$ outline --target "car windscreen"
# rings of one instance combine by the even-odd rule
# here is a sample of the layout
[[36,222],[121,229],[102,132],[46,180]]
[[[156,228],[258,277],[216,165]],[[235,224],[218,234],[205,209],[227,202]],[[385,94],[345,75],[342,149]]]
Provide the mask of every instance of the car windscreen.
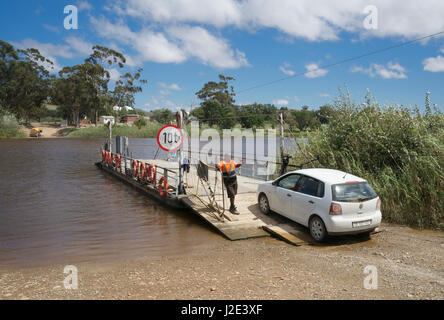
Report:
[[376,192],[372,188],[367,182],[355,182],[351,183],[348,183],[332,185],[332,200],[340,202],[359,202],[368,200],[376,198],[377,196]]

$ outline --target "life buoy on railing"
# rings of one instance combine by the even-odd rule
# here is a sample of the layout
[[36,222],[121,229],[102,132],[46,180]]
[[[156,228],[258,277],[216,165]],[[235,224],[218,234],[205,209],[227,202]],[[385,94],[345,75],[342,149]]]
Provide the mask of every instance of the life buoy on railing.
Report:
[[106,160],[106,154],[105,150],[102,149],[101,152],[102,157],[102,161],[105,162]]
[[154,164],[150,164],[148,168],[148,181],[151,183],[155,184],[156,182],[156,176],[157,170]]
[[162,177],[159,181],[158,187],[158,191],[161,197],[166,197],[168,193],[168,183],[166,177]]
[[140,167],[140,178],[144,180],[145,180],[147,176],[147,172],[146,165],[144,162],[141,162]]
[[138,176],[139,166],[138,168],[138,163],[135,159],[134,161],[133,159],[131,167],[132,173],[133,176],[136,177]]
[[110,163],[111,153],[110,152],[106,152],[106,158],[105,162],[109,165]]
[[116,167],[120,169],[121,167],[121,156],[118,154],[117,153],[115,160],[116,158]]

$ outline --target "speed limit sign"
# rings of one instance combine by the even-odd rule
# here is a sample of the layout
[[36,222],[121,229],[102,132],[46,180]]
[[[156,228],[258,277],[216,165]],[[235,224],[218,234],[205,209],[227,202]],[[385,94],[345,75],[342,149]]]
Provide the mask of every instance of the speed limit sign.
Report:
[[184,137],[183,139],[183,134],[180,128],[174,125],[166,125],[159,130],[157,137],[157,142],[160,148],[166,151],[170,152],[175,151],[181,147],[183,143]]

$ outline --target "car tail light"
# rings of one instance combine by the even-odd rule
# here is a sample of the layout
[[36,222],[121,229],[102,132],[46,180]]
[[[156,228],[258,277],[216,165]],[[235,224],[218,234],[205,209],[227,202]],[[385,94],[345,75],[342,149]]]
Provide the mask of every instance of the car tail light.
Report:
[[381,200],[378,198],[376,206],[377,211],[378,210],[380,210],[381,204]]
[[329,214],[332,215],[341,215],[342,213],[342,208],[340,204],[335,203],[331,203]]

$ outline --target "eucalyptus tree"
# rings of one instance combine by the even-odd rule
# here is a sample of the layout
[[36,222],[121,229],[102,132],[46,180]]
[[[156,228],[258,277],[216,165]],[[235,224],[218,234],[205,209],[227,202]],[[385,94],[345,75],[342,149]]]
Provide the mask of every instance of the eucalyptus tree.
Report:
[[54,63],[42,56],[37,49],[15,50],[13,46],[6,42],[0,40],[0,104],[3,109],[15,115],[18,120],[24,120],[27,124],[32,116],[38,117],[43,110],[42,104],[48,98],[53,80],[53,77],[46,68]]
[[147,80],[141,78],[141,73],[143,69],[139,67],[134,75],[128,72],[120,77],[120,79],[116,81],[114,90],[111,93],[112,97],[111,99],[113,105],[134,107],[135,103],[135,94],[142,91],[142,87],[136,83],[142,84],[146,84]]
[[233,86],[228,83],[236,79],[220,74],[219,77],[220,82],[211,81],[207,82],[202,89],[195,93],[198,98],[202,100],[201,107],[198,109],[194,109],[192,113],[200,119],[212,125],[217,124],[225,129],[231,127],[236,123],[233,103],[235,102],[234,98],[235,94]]
[[95,67],[94,77],[92,80],[96,89],[96,93],[98,100],[98,102],[92,110],[94,114],[96,125],[97,123],[99,112],[111,111],[112,97],[111,92],[108,92],[108,84],[111,77],[109,68],[116,66],[122,69],[126,63],[126,59],[123,54],[107,47],[97,45],[93,47],[93,53],[85,60],[85,64],[89,64]]

